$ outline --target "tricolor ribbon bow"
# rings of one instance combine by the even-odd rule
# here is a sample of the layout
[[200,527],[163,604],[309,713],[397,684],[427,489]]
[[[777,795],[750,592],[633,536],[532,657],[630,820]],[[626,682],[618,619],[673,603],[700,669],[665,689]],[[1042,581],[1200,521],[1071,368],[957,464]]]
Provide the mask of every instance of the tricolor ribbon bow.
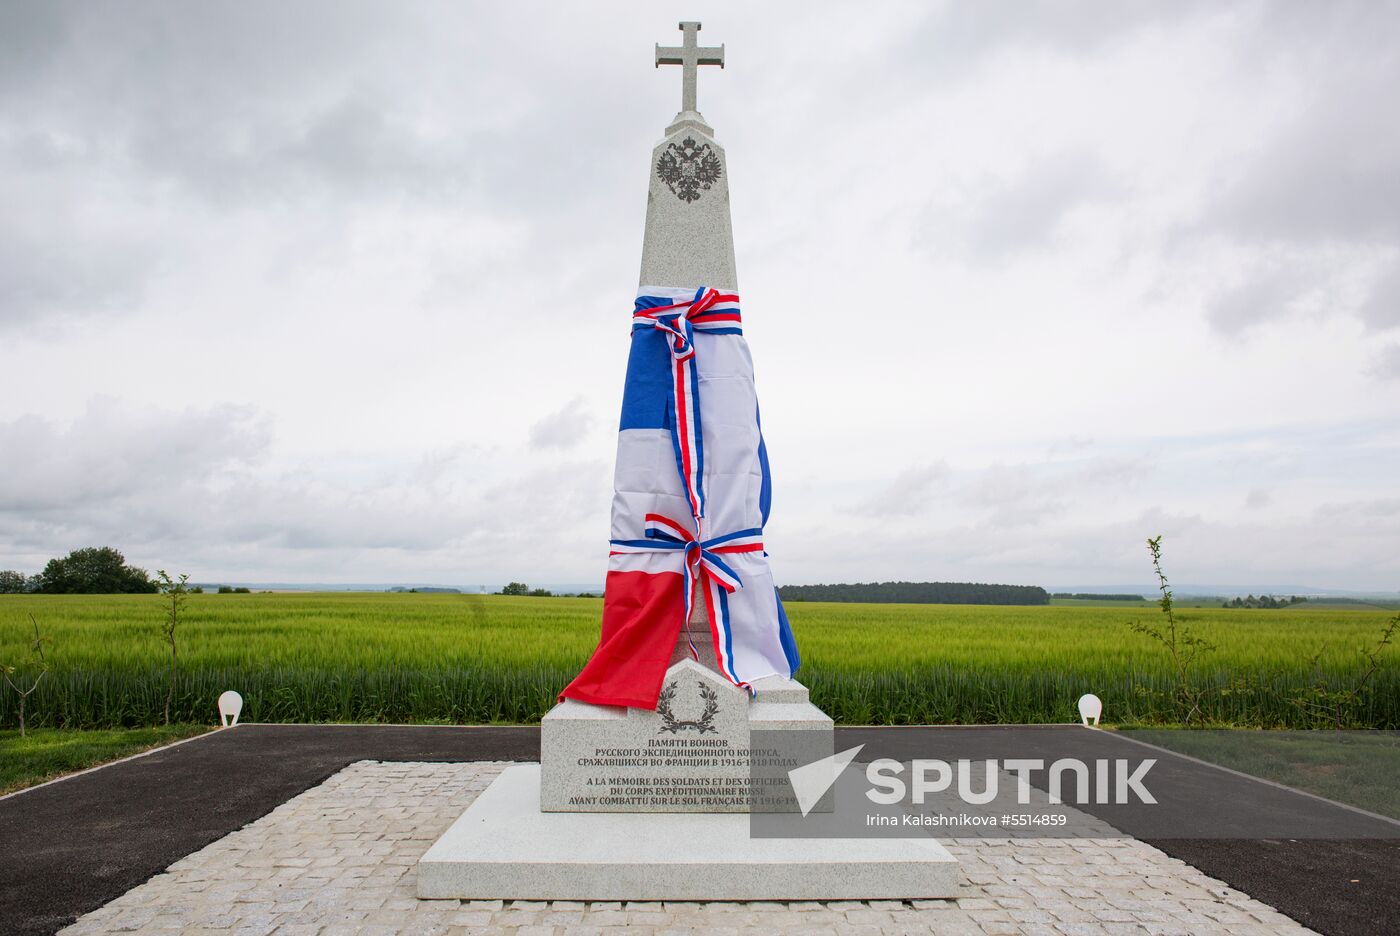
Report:
[[637,310],[633,317],[634,325],[649,325],[667,334],[673,361],[678,362],[689,360],[694,354],[693,334],[697,325],[703,329],[707,325],[736,323],[739,319],[737,310],[715,309],[722,302],[735,303],[739,297],[720,293],[717,289],[702,287],[697,290],[695,298],[688,302]]
[[[659,514],[647,514],[645,540],[610,540],[611,554],[657,552],[677,552],[681,554],[684,579],[684,622],[689,621],[692,614],[696,582],[713,583],[730,595],[742,586],[742,578],[720,557],[725,554],[763,551],[762,530],[757,528],[701,539],[676,521]],[[739,687],[753,690],[726,667],[725,675]],[[711,601],[709,609],[712,635],[716,630],[715,610]],[[699,656],[692,641],[692,655]]]
[[722,293],[712,288],[700,287],[691,300],[662,306],[646,306],[640,299],[633,315],[633,328],[650,327],[664,333],[671,355],[672,392],[675,414],[672,433],[678,469],[694,520],[698,523],[705,515],[703,435],[701,429],[698,373],[696,368],[694,336],[696,331],[719,331],[731,333],[736,332],[741,321],[737,295]]

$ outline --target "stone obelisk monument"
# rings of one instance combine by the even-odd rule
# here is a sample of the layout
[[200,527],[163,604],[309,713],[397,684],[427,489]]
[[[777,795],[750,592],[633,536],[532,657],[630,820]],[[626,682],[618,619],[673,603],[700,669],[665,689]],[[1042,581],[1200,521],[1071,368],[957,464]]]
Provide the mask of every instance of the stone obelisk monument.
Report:
[[[786,622],[775,594],[760,542],[767,506],[744,534],[758,534],[746,556],[733,546],[740,533],[706,528],[721,511],[695,510],[693,532],[670,527],[684,541],[685,583],[695,582],[693,609],[682,620],[666,665],[678,617],[667,614],[627,617],[622,626],[644,631],[639,641],[661,687],[621,705],[584,701],[606,678],[587,682],[588,667],[541,722],[541,764],[509,766],[429,850],[418,864],[418,895],[427,898],[602,900],[793,900],[947,897],[956,890],[956,861],[933,840],[775,838],[752,836],[747,812],[767,812],[758,798],[779,787],[784,802],[792,801],[789,764],[819,769],[833,759],[833,721],[811,703],[804,685],[782,674],[787,643],[749,656],[752,680],[745,676],[714,622],[747,603],[755,621],[771,607]],[[696,105],[697,70],[703,65],[724,65],[724,48],[698,45],[699,22],[682,22],[683,45],[656,48],[655,65],[681,65],[683,105],[652,152],[638,306],[651,287],[669,288],[677,298],[702,288],[738,296],[726,155]],[[650,522],[665,508],[673,520],[680,494],[649,487],[647,477],[618,488],[608,582],[611,599],[619,548],[662,553],[648,540],[618,539],[618,526],[636,519],[623,500],[640,492]],[[643,575],[650,599],[677,608],[681,575],[660,566],[681,556],[642,555]],[[608,612],[605,601],[603,642],[590,665],[601,656],[611,677],[628,666],[607,643]],[[829,791],[800,810],[841,817]],[[645,464],[664,465],[673,435]],[[646,640],[653,622],[666,638],[659,648]],[[717,584],[720,573],[737,571],[735,588]],[[621,588],[623,608],[643,605]],[[659,446],[657,437],[642,436],[639,444]]]
[[[748,751],[753,731],[802,732],[801,747],[813,759],[832,754],[832,720],[810,703],[806,687],[786,676],[769,675],[752,680],[752,696],[725,677],[716,656],[711,590],[696,582],[693,611],[682,624],[669,659],[656,709],[595,704],[568,697],[542,719],[542,808],[549,811],[746,812],[751,768],[745,756],[715,756],[717,751]],[[681,65],[682,106],[652,151],[639,285],[641,293],[667,287],[689,295],[702,288],[738,296],[726,155],[696,105],[697,69],[703,65],[724,65],[724,48],[698,45],[699,22],[682,22],[683,45],[656,48],[655,65]],[[624,505],[622,521],[614,511],[614,536],[637,516],[625,508],[629,500],[651,505],[680,500],[675,467],[670,464],[671,435],[658,430],[620,446],[617,497]],[[649,782],[620,788],[605,781],[618,773],[600,752],[623,749],[644,751],[634,766],[645,768]],[[664,477],[635,479],[636,467],[623,458],[639,444],[661,456],[644,458]],[[702,361],[700,385],[720,348],[700,345],[705,336],[695,335],[695,353]],[[768,587],[764,610],[777,608],[771,584],[762,580],[743,583],[744,593]],[[730,426],[705,424],[706,447],[713,449]],[[675,627],[669,614],[641,620],[646,627]],[[681,592],[681,576],[672,571],[658,587]],[[627,591],[622,602],[629,608],[646,604]],[[646,350],[656,357],[670,357],[655,340]],[[762,524],[760,517],[747,516],[739,525]],[[617,586],[610,566],[608,600]],[[722,493],[723,484],[708,485],[711,496]],[[714,340],[743,341],[738,336]]]

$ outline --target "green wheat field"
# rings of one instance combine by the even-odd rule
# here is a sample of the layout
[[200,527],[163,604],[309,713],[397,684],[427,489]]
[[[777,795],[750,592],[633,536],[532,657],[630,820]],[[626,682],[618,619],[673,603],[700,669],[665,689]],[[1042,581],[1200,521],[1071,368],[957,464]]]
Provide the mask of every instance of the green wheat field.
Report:
[[[587,658],[597,637],[601,600],[402,593],[282,593],[191,596],[178,631],[180,668],[172,721],[216,722],[215,699],[223,689],[237,689],[245,699],[243,720],[270,722],[525,723],[536,722]],[[1105,700],[1105,721],[1127,726],[1179,723],[1168,658],[1158,645],[1129,629],[1129,621],[1158,621],[1157,607],[980,606],[791,603],[787,609],[803,655],[802,678],[816,703],[843,724],[1043,723],[1077,721],[1076,699],[1090,690]],[[46,650],[52,667],[28,702],[29,725],[42,727],[107,728],[157,725],[162,719],[170,656],[158,633],[165,607],[157,596],[25,596],[0,596],[0,665],[24,659],[34,617],[53,642]],[[1361,647],[1373,647],[1391,612],[1356,610],[1240,610],[1181,608],[1177,619],[1216,645],[1200,666],[1205,723],[1224,726],[1307,727],[1316,725],[1294,700],[1311,686],[1350,686],[1366,669]],[[1353,726],[1400,729],[1400,648],[1389,647],[1354,712]],[[0,729],[17,726],[17,697],[7,689],[0,696]]]

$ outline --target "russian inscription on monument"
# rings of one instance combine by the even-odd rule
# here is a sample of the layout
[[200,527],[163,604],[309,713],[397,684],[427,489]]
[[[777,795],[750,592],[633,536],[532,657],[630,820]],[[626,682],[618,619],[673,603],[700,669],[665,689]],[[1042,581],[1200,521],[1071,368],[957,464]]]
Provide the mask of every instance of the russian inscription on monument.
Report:
[[566,700],[547,723],[542,738],[542,763],[563,768],[558,772],[545,767],[542,809],[599,811],[743,811],[747,808],[744,788],[749,772],[746,711],[748,700],[717,677],[690,661],[670,668],[657,712],[635,709],[608,709],[566,732],[549,730],[579,704]]

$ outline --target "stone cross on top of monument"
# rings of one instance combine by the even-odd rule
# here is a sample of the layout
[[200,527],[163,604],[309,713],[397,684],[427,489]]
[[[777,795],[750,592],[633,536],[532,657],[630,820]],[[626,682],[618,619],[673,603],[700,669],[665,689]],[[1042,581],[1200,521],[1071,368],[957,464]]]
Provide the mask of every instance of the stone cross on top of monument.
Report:
[[724,68],[724,46],[714,47],[699,47],[697,34],[701,27],[700,22],[680,22],[679,27],[685,36],[681,47],[662,47],[657,43],[655,53],[655,68],[665,64],[681,65],[683,70],[682,95],[682,112],[697,112],[696,95],[698,65],[717,65]]

